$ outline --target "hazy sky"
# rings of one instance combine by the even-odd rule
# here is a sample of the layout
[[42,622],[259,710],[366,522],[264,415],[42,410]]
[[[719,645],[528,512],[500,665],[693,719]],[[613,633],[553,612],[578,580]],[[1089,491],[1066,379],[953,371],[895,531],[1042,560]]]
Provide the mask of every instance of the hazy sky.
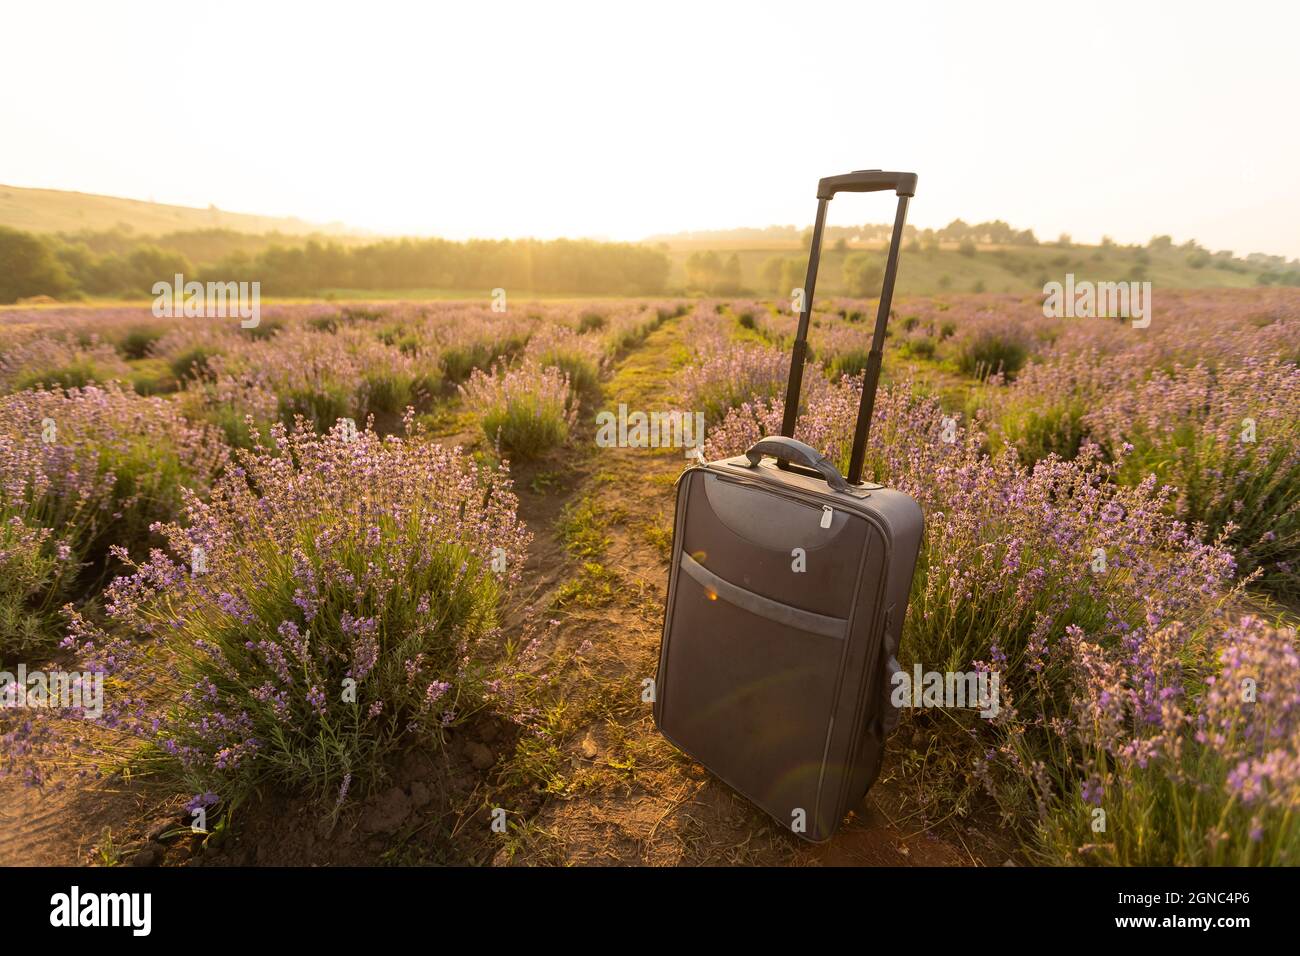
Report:
[[[921,227],[999,218],[1049,239],[1066,230],[1079,240],[1144,241],[1159,232],[1214,248],[1300,255],[1299,3],[1271,3],[794,3],[490,3],[121,3],[0,0],[0,181],[351,224],[378,231],[463,236],[579,235],[634,239],[660,232],[811,221],[818,177],[870,166],[916,171],[921,179],[910,221]],[[837,198],[831,222],[886,221],[890,204],[878,195]]]

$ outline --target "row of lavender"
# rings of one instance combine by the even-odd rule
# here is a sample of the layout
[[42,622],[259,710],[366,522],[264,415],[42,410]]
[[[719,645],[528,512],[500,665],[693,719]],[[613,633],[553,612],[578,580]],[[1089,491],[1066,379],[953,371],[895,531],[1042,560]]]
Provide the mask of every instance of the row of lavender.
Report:
[[[980,429],[986,452],[1014,451],[1027,466],[1054,454],[1070,460],[1093,444],[1107,461],[1120,466],[1122,482],[1135,485],[1150,473],[1176,491],[1175,512],[1190,525],[1205,524],[1207,540],[1225,534],[1243,576],[1258,570],[1262,587],[1285,598],[1300,596],[1300,407],[1300,296],[1287,290],[1240,290],[1229,292],[1168,292],[1158,300],[1161,312],[1149,328],[1136,328],[1125,320],[1044,318],[1038,299],[991,296],[909,300],[895,308],[886,376],[910,369],[920,390],[945,394],[945,412]],[[740,301],[725,307],[739,327],[739,340],[724,347],[706,330],[692,336],[699,358],[687,375],[686,399],[714,422],[742,402],[768,402],[782,395],[794,318],[773,306]],[[873,314],[869,303],[832,302],[813,317],[810,351],[832,380],[862,372]]]
[[[82,722],[74,712],[23,712],[0,727],[0,767],[41,785],[61,762],[154,769],[198,795],[199,805],[232,804],[267,779],[340,800],[376,780],[385,755],[413,730],[436,740],[441,728],[491,706],[507,712],[509,659],[495,629],[503,596],[519,576],[530,535],[520,522],[504,455],[525,456],[565,440],[583,394],[591,395],[612,356],[636,343],[678,307],[671,303],[534,304],[508,313],[458,304],[336,307],[322,304],[268,308],[254,329],[216,320],[158,320],[142,309],[10,311],[0,318],[0,668],[51,665],[107,674],[103,719]],[[432,439],[416,413],[439,405],[467,412],[501,454],[470,455]]]
[[490,374],[496,366],[523,360],[539,368],[557,364],[578,388],[592,385],[608,355],[635,344],[672,304],[629,302],[597,304],[531,303],[504,311],[461,303],[334,306],[323,304],[266,307],[255,327],[243,328],[238,321],[199,318],[159,319],[142,309],[67,309],[5,312],[0,318],[0,394],[42,387],[76,387],[118,380],[139,394],[172,396],[188,420],[220,426],[230,444],[246,448],[252,441],[244,418],[251,415],[262,434],[274,420],[289,423],[300,414],[321,431],[343,417],[363,424],[373,415],[380,431],[397,431],[406,406],[425,411],[468,380],[476,369]]
[[[986,296],[899,303],[886,364],[896,375],[878,400],[867,471],[920,500],[928,523],[904,639],[905,665],[951,671],[994,670],[1001,676],[1002,707],[990,724],[965,720],[968,768],[985,782],[1009,817],[1026,822],[1042,855],[1057,862],[1182,863],[1300,863],[1300,662],[1293,632],[1233,613],[1249,588],[1294,596],[1300,583],[1300,371],[1300,295],[1253,293],[1191,293],[1160,298],[1163,314],[1146,330],[1112,320],[1048,321],[1036,301]],[[707,457],[735,454],[780,426],[791,319],[773,305],[733,303],[701,306],[692,317],[695,360],[683,377],[685,402],[710,412]],[[797,436],[846,465],[860,393],[856,377],[838,377],[844,355],[867,339],[868,303],[830,303],[815,319],[810,346],[828,375],[807,377]],[[979,356],[1018,356],[1013,366],[977,368]],[[973,374],[963,390],[950,387],[963,370]]]

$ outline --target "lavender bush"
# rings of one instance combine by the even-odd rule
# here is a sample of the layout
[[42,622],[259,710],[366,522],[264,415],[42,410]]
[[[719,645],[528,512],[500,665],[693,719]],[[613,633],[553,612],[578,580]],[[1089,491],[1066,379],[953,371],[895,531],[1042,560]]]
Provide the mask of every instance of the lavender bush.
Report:
[[98,335],[88,334],[84,342],[60,338],[40,336],[34,334],[0,337],[0,391],[18,391],[45,386],[64,388],[76,388],[117,379],[124,380],[130,376],[130,367],[110,344],[99,340]]
[[461,391],[466,406],[478,419],[486,437],[505,452],[517,458],[531,458],[564,442],[576,418],[576,398],[572,392],[567,375],[555,367],[541,367],[529,359],[514,368],[496,368],[491,374],[476,369]]
[[543,368],[556,367],[566,376],[571,387],[577,395],[590,396],[598,395],[606,346],[598,336],[579,334],[568,326],[552,324],[543,326],[531,336],[523,354],[526,361],[532,361]]
[[706,422],[717,423],[724,418],[728,410],[749,402],[773,398],[783,392],[789,369],[789,356],[775,348],[752,344],[732,344],[700,359],[697,363],[683,370],[680,381],[683,399],[689,409],[704,412]]
[[80,576],[94,578],[107,570],[110,544],[130,549],[148,546],[152,522],[174,518],[181,511],[183,489],[204,490],[226,461],[227,449],[211,431],[189,425],[171,404],[156,398],[143,398],[114,384],[59,391],[29,390],[0,398],[0,543],[0,655],[48,644],[51,612],[74,596],[72,585]]
[[1127,449],[1119,478],[1133,484],[1152,474],[1176,491],[1175,511],[1190,522],[1204,525],[1211,537],[1222,534],[1236,555],[1243,575],[1261,569],[1261,584],[1278,594],[1300,596],[1300,371],[1293,363],[1245,358],[1239,366],[1214,369],[1201,365],[1157,372],[1135,389],[1118,391],[1088,415],[1089,426],[1115,449]]
[[[411,435],[404,439],[336,428],[327,434],[273,427],[273,446],[237,452],[238,464],[214,488],[209,503],[189,495],[185,523],[161,527],[166,543],[105,592],[116,637],[76,617],[66,644],[92,667],[106,668],[115,689],[106,721],[116,734],[114,749],[97,744],[103,756],[126,756],[136,767],[164,773],[194,793],[213,793],[229,805],[267,781],[337,800],[364,789],[381,774],[385,754],[412,732],[437,741],[442,728],[483,706],[499,601],[520,572],[529,534],[516,516],[517,501],[504,472],[483,470],[461,453]],[[171,700],[162,716],[139,696],[149,687],[150,701]]]
[[[1055,864],[1156,865],[1295,865],[1300,862],[1300,820],[1295,811],[1300,798],[1300,661],[1294,629],[1278,629],[1255,617],[1246,617],[1228,628],[1194,629],[1178,624],[1133,633],[1118,652],[1108,652],[1074,629],[1066,647],[1074,680],[1070,717],[1053,725],[1060,751],[1080,754],[1077,778],[1058,787],[1043,786],[1050,777],[1039,765],[1021,763],[1039,798],[1038,838],[1044,860]],[[1013,733],[1007,749],[1023,759],[1023,738]]]

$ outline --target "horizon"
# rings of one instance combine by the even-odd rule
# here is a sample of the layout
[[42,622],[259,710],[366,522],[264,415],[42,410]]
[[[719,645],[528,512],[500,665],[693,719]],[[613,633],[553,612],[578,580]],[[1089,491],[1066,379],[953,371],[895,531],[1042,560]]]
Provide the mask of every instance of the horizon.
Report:
[[[28,186],[12,183],[0,183],[0,189],[12,188],[52,191],[177,208],[200,212],[212,209],[230,215],[289,221],[324,229],[343,229],[342,233],[321,233],[285,234],[287,238],[318,237],[326,241],[335,241],[344,237],[381,241],[391,239],[444,239],[450,241],[483,240],[488,241],[517,240],[549,241],[555,239],[567,239],[579,241],[618,242],[643,245],[668,242],[672,240],[707,242],[712,237],[724,237],[727,233],[766,232],[778,230],[806,231],[812,228],[812,223],[776,223],[681,230],[624,240],[595,235],[580,235],[545,237],[528,235],[508,236],[473,236],[457,239],[435,233],[382,233],[361,229],[342,221],[319,222],[264,212],[225,209],[214,206],[181,206],[157,203],[155,199],[88,193],[78,190],[61,190],[40,186]],[[1137,248],[1145,247],[1156,237],[1168,237],[1176,247],[1191,242],[1213,252],[1194,236],[1182,237],[1156,231],[1144,242],[1115,244]],[[1040,245],[1053,245],[1061,238],[1039,235],[1034,227],[1012,222],[1006,224],[1016,231],[1028,230]],[[934,228],[938,231],[955,222],[977,225],[995,220],[976,221],[958,215],[948,223]],[[889,223],[883,220],[878,222],[838,223],[837,227],[875,226],[888,228]],[[1086,243],[1068,233],[1072,245],[1087,246],[1096,245],[1113,236],[1104,236],[1096,243]],[[1263,250],[1233,250],[1234,257],[1240,259]],[[215,230],[241,232],[225,225],[210,227]],[[196,227],[173,230],[180,233],[196,231]],[[262,233],[250,232],[251,235],[268,235],[276,231]]]
[[[56,2],[12,13],[15,42],[0,75],[25,93],[0,105],[0,122],[17,145],[0,165],[0,179],[13,184],[347,226],[366,233],[449,238],[584,238],[637,242],[659,235],[811,223],[817,178],[865,166],[914,170],[921,182],[908,222],[920,229],[1000,219],[1050,241],[1067,232],[1080,244],[1143,244],[1162,233],[1241,256],[1257,252],[1300,259],[1300,180],[1293,168],[1300,132],[1279,120],[1265,92],[1291,83],[1288,46],[1300,12],[1249,5],[1225,22],[1208,3],[1179,8],[1176,20],[1160,10],[1104,3],[1091,22],[1121,25],[1129,44],[1097,45],[1095,31],[1066,12],[1011,2],[997,16],[943,2],[923,3],[896,22],[899,41],[885,44],[870,10],[815,5],[844,26],[814,43],[792,34],[782,7],[700,8],[673,2],[649,17],[582,3],[557,32],[553,13],[515,4],[468,10],[411,10],[380,4],[360,23],[341,5],[321,6],[306,24],[290,10],[255,8],[259,31],[241,39],[245,58],[186,75],[185,83],[160,83],[156,67],[160,23],[170,37],[218,36],[225,18],[249,7],[179,10],[151,2],[116,12],[79,2]],[[889,210],[874,197],[841,197],[831,208],[830,226],[885,221]],[[46,37],[69,21],[83,28],[59,39],[68,70],[50,73]],[[1061,70],[1041,71],[1043,40],[1080,61]],[[819,95],[806,97],[792,76],[815,76]],[[627,55],[632,48],[664,50],[662,59]]]

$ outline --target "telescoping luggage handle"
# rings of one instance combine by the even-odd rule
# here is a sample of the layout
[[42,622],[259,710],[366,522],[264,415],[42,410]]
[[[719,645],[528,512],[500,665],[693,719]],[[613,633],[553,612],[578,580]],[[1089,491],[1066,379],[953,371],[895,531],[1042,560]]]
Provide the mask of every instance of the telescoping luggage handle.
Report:
[[863,390],[855,431],[847,479],[849,486],[860,483],[880,372],[885,335],[897,271],[898,258],[909,200],[915,192],[918,177],[913,173],[872,170],[861,170],[820,180],[817,193],[818,202],[804,290],[804,299],[794,343],[781,432],[782,436],[792,440],[797,417],[808,329],[820,256],[827,205],[837,192],[868,192],[894,190],[898,200],[872,343],[865,369]]

